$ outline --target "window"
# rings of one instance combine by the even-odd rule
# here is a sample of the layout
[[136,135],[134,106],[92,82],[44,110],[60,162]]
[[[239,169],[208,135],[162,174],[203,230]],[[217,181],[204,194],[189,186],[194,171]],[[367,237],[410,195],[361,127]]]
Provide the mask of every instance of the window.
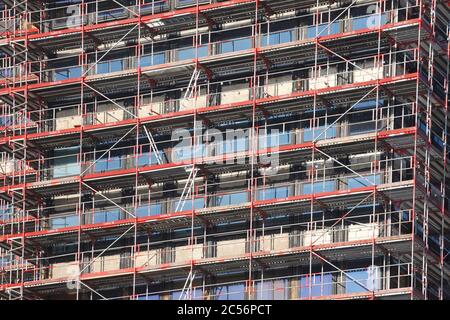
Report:
[[123,60],[114,60],[110,62],[110,71],[113,72],[120,71],[124,69],[123,62]]
[[291,144],[291,138],[290,131],[281,129],[280,130],[276,129],[273,129],[273,133],[268,131],[266,135],[264,131],[260,132],[259,139],[259,148],[261,149],[278,147],[283,145],[287,145]]
[[161,299],[160,295],[156,294],[150,294],[146,295],[143,295],[138,297],[137,300],[159,300]]
[[258,199],[261,200],[278,199],[285,198],[289,196],[289,187],[287,186],[281,186],[279,187],[270,187],[263,189],[258,190]]
[[109,73],[108,72],[108,62],[101,62],[97,63],[97,74]]
[[236,137],[238,138],[225,140],[217,146],[217,154],[229,154],[241,152],[248,150],[248,138],[246,137]]
[[[98,172],[103,172],[107,171],[120,169],[122,165],[122,161],[121,157],[117,156],[113,156],[107,157],[109,155],[105,155],[95,163],[95,171]],[[103,153],[99,152],[99,156],[103,155],[101,154]]]
[[75,147],[54,150],[53,169],[53,176],[54,178],[70,176],[79,175],[81,171],[80,166],[78,162],[78,158],[79,146]]
[[117,60],[105,61],[97,63],[97,74],[109,73],[110,72],[122,71],[124,68],[123,60],[119,59],[121,60]]
[[[197,198],[192,201],[192,199],[188,199],[184,202],[180,211],[191,210],[196,209],[200,209],[204,208],[204,198]],[[178,202],[177,200],[177,204],[178,206]]]
[[142,217],[155,215],[159,215],[163,213],[162,208],[162,203],[152,203],[150,204],[143,204],[137,207],[135,213],[137,217]]
[[314,297],[323,296],[327,296],[332,294],[333,290],[332,274],[312,274],[311,277],[309,275],[305,276],[301,276],[300,279],[299,298]]
[[284,300],[289,299],[289,279],[282,279],[280,280],[268,280],[261,282],[256,282],[256,294],[255,298],[258,300]]
[[73,67],[61,69],[58,69],[55,73],[55,81],[65,80],[67,79],[81,77],[81,67],[76,66],[78,67]]
[[0,207],[0,220],[4,221],[8,220],[12,218],[13,211],[11,205],[10,207],[9,205],[5,207],[3,206]]
[[221,53],[226,53],[244,50],[252,48],[252,39],[250,38],[243,38],[245,39],[241,39],[225,41],[221,44]]
[[261,46],[275,45],[283,43],[292,42],[294,38],[293,34],[294,34],[292,30],[288,30],[288,31],[275,32],[270,34],[268,37],[267,34],[262,35],[262,40]]
[[[196,49],[193,47],[189,47],[189,48],[178,49],[178,60],[183,60],[192,59],[196,58]],[[198,48],[198,52],[197,50],[198,57],[204,57],[208,55],[208,46],[204,45],[199,47]]]
[[367,186],[377,185],[381,183],[381,176],[378,174],[374,175],[362,175],[362,177],[354,177],[348,178],[347,184],[349,189],[358,188],[359,188]]
[[348,271],[345,276],[347,280],[346,279],[345,289],[346,293],[357,293],[364,292],[368,291],[367,285],[368,275],[368,274],[366,270],[356,270],[352,271]]
[[[138,167],[151,165],[158,164],[157,156],[156,156],[155,152],[143,152],[142,154],[138,156]],[[159,150],[158,151],[161,159],[163,159],[163,151]]]
[[312,25],[307,27],[307,32],[306,37],[309,38],[314,38],[318,36],[319,37],[336,34],[340,32],[340,27],[341,23],[340,21],[336,21],[330,24],[329,23],[319,24],[316,29],[316,25]]
[[243,284],[232,284],[228,285],[222,286],[215,288],[215,299],[220,300],[244,300],[245,298],[245,285]]
[[0,257],[0,268],[2,268],[8,266],[11,262],[11,261],[10,257],[4,256],[2,257]]
[[149,54],[141,56],[140,61],[140,65],[141,67],[145,67],[150,66],[157,65],[165,63],[165,53],[163,52],[159,53],[154,53],[153,55]]
[[68,227],[75,226],[79,225],[79,221],[78,216],[72,215],[74,216],[68,216],[51,218],[50,221],[50,228],[53,229],[63,228]]
[[303,185],[303,194],[310,194],[324,192],[329,192],[335,190],[335,184],[333,180],[329,180],[327,181],[311,183],[307,183]]
[[120,219],[120,209],[116,209],[104,210],[95,212],[94,217],[94,223],[102,223],[115,221]]
[[247,192],[242,192],[238,193],[235,193],[217,196],[216,199],[216,205],[219,206],[234,205],[238,205],[247,202]]
[[313,128],[306,128],[304,129],[303,138],[304,142],[312,141],[318,139],[316,140],[321,140],[335,138],[336,136],[336,127],[334,126],[328,128],[329,124],[325,125],[327,126],[321,126]]

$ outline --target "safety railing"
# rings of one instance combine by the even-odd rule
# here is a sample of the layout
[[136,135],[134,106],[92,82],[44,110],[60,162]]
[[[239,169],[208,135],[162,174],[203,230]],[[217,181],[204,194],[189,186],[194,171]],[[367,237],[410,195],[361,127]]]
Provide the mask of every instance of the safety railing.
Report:
[[[342,32],[347,32],[370,28],[376,28],[392,22],[391,19],[401,16],[406,20],[412,18],[407,15],[399,15],[399,11],[405,10],[409,13],[409,10],[400,8],[379,14],[373,14],[350,18],[339,19],[331,24],[310,25],[275,31],[274,33],[258,35],[257,39],[253,36],[243,37],[220,41],[203,43],[196,46],[189,46],[168,50],[161,50],[157,48],[166,48],[169,40],[156,41],[149,44],[142,43],[141,54],[137,57],[137,47],[115,48],[102,51],[96,51],[93,55],[86,55],[86,61],[93,61],[82,66],[80,55],[66,55],[62,57],[29,62],[29,67],[19,72],[30,72],[28,79],[39,82],[56,81],[80,77],[86,75],[107,74],[109,73],[182,61],[192,61],[192,59],[240,52],[254,48],[293,43],[302,40],[311,39],[317,36],[336,35]],[[4,67],[3,74],[14,74],[19,71],[12,66]],[[178,40],[182,42],[194,43],[192,36],[188,37],[184,36]],[[230,30],[230,34],[235,35],[240,29]],[[127,56],[119,59],[113,57],[123,54]],[[136,56],[130,56],[129,51],[135,51]],[[261,27],[268,28],[267,23],[262,23]],[[11,64],[11,59],[5,58]],[[315,14],[310,14],[311,19]],[[170,43],[175,40],[171,38]],[[54,67],[63,65],[67,66]]]
[[[78,197],[57,198],[53,205],[49,204],[28,210],[24,212],[9,204],[4,203],[0,208],[3,234],[16,230],[21,230],[23,221],[28,221],[27,231],[35,231],[64,228],[90,224],[98,224],[115,221],[153,216],[169,216],[178,212],[195,210],[207,213],[207,209],[224,209],[247,205],[251,200],[250,180],[231,175],[223,177],[220,182],[206,182],[198,181],[196,185],[197,191],[190,197],[182,197],[183,186],[167,188],[161,185],[147,191],[141,191],[134,195],[126,195],[119,193],[106,193],[104,197],[87,197],[78,202]],[[340,165],[333,165],[332,161],[323,162],[316,169],[308,168],[301,170],[282,169],[268,177],[264,176],[256,179],[257,186],[253,192],[254,201],[266,202],[271,199],[275,204],[278,200],[289,199],[296,196],[316,194],[330,194],[338,191],[359,189],[365,187],[412,180],[412,160],[410,156],[376,161],[360,161],[346,166]]]
[[[274,255],[292,254],[292,250],[301,250],[310,246],[331,245],[338,247],[349,242],[369,241],[379,238],[389,238],[407,236],[412,234],[412,214],[410,210],[401,211],[354,214],[345,217],[329,219],[325,218],[319,221],[298,223],[264,228],[256,228],[250,237],[248,230],[221,233],[184,238],[157,241],[157,239],[139,244],[136,250],[134,245],[128,246],[113,246],[107,250],[94,248],[83,252],[65,253],[33,259],[37,267],[33,270],[26,270],[26,281],[50,279],[69,279],[73,275],[73,269],[79,268],[78,272],[82,274],[111,273],[130,268],[137,268],[141,271],[159,268],[162,264],[175,266],[189,264],[193,259],[198,263],[207,263],[219,259],[223,261],[230,259],[247,259],[250,252],[256,257],[267,254]],[[49,262],[49,265],[43,265],[44,260]],[[76,261],[79,256],[81,263]]]
[[[164,163],[179,164],[221,162],[229,163],[248,156],[250,151],[249,144],[251,128],[245,128],[231,132],[224,130],[220,136],[215,132],[205,131],[197,135],[198,143],[191,145],[191,135],[185,136],[180,140],[177,131],[171,139],[157,141],[153,147],[150,143],[141,141],[136,145],[121,147],[105,148],[80,153],[79,147],[72,147],[64,149],[55,149],[54,156],[32,160],[21,160],[5,159],[1,164],[5,172],[0,181],[4,185],[8,184],[8,179],[18,179],[22,176],[27,176],[30,182],[46,181],[57,178],[76,176],[82,174],[92,174],[139,167],[147,167],[157,165],[159,157]],[[414,104],[410,103],[375,108],[376,101],[367,100],[355,106],[343,115],[339,112],[317,113],[315,117],[272,124],[265,124],[255,132],[257,153],[263,156],[280,153],[280,148],[286,148],[292,146],[315,141],[323,141],[415,126]],[[217,140],[211,139],[213,135]]]
[[[72,128],[83,125],[95,125],[116,122],[135,117],[145,117],[185,111],[196,108],[204,108],[252,100],[254,90],[249,84],[250,78],[238,78],[231,80],[225,84],[216,81],[206,85],[201,84],[196,88],[195,95],[184,98],[185,88],[156,92],[147,93],[137,96],[130,96],[113,99],[96,100],[79,105],[70,105],[48,110],[31,111],[27,115],[28,121],[24,122],[23,115],[10,112],[5,108],[5,114],[1,116],[3,123],[7,124],[10,129],[27,127],[38,132],[46,132]],[[256,88],[257,99],[280,96],[317,89],[336,88],[342,85],[358,83],[399,76],[415,72],[417,68],[417,51],[413,49],[407,49],[384,54],[379,57],[375,56],[369,56],[342,62],[333,62],[310,67],[293,69],[288,74],[281,72],[274,72],[256,77],[258,85]],[[172,98],[179,95],[183,98]]]
[[[163,0],[146,0],[142,1],[141,5],[134,5],[128,6],[105,0],[100,0],[95,2],[86,3],[84,7],[80,4],[73,4],[62,6],[49,7],[38,11],[28,10],[27,13],[20,16],[22,24],[26,22],[32,25],[34,30],[41,32],[46,32],[68,28],[79,27],[82,25],[94,25],[100,23],[117,20],[137,17],[139,13],[141,16],[155,14],[171,10],[195,6],[198,1],[190,0],[165,1]],[[419,14],[417,10],[418,6],[407,3],[401,7],[402,12],[394,16],[397,18],[401,18],[405,16],[410,16]],[[372,11],[369,4],[354,4],[347,12],[347,16],[354,13],[359,14],[365,9],[367,13]],[[13,10],[4,10],[0,23],[6,23],[13,20]],[[209,0],[199,0],[198,4],[204,4],[216,2]],[[340,11],[332,8],[331,11],[337,15]],[[384,11],[390,8],[386,5]]]
[[[83,4],[74,2],[69,4],[52,3],[39,10],[29,10],[24,14],[21,15],[21,21],[30,23],[40,32],[46,32],[76,27],[83,25],[92,25],[122,19],[133,18],[139,15],[147,15],[156,14],[171,10],[195,6],[198,2],[195,0],[177,0],[173,1],[161,0],[142,0],[138,5],[136,0],[134,5],[119,4],[118,2],[106,0],[97,0],[88,2]],[[0,24],[13,19],[14,10],[11,9],[3,11],[3,19],[0,20]],[[199,0],[198,4],[204,4],[217,2],[212,0]]]

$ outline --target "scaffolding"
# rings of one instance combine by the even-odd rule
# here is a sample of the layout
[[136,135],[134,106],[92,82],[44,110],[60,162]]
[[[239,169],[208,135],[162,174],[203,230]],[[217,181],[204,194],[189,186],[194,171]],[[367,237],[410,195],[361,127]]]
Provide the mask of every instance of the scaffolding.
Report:
[[387,299],[450,299],[449,249],[448,119],[450,63],[450,8],[445,0],[104,0],[48,1],[4,0],[0,9],[0,299]]

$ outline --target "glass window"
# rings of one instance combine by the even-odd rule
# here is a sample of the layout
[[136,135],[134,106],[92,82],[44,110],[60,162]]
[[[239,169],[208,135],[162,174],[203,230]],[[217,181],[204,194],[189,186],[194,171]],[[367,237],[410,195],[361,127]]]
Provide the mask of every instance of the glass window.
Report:
[[[314,131],[312,128],[306,128],[304,129],[303,138],[304,142],[312,141],[316,139],[318,140],[331,139],[336,137],[336,127],[334,126],[328,128],[328,127],[330,125],[316,127]],[[325,134],[323,132],[326,130]]]
[[238,138],[225,140],[217,146],[217,152],[219,155],[222,154],[226,154],[242,152],[248,150],[248,139],[244,137],[240,137]]
[[[197,198],[192,201],[192,199],[187,199],[183,204],[183,206],[180,211],[205,208],[204,207],[204,199],[202,198]],[[178,200],[177,203],[178,205]]]
[[245,288],[244,284],[234,284],[230,285],[224,286],[217,288],[216,289],[216,299],[219,300],[244,300],[245,296]]
[[53,176],[54,178],[70,176],[79,175],[81,171],[80,165],[77,160],[78,158],[79,146],[75,147],[54,150],[53,169]]
[[369,21],[367,16],[362,16],[364,17],[355,17],[351,19],[352,31],[360,30],[361,29],[365,29],[369,27]]
[[145,67],[162,64],[165,63],[165,53],[163,52],[159,53],[154,53],[153,55],[149,54],[148,54],[141,56],[140,61],[140,65],[141,67]]
[[182,295],[182,291],[174,291],[176,292],[172,292],[171,295],[171,300],[178,300],[180,299]]
[[[95,164],[95,171],[98,172],[102,172],[107,171],[120,169],[121,167],[122,161],[121,157],[117,156],[111,156],[113,157],[99,159]],[[102,154],[101,152],[100,155]]]
[[111,72],[122,71],[123,69],[123,60],[114,60],[110,62],[110,66]]
[[116,221],[120,219],[120,209],[116,208],[118,209],[104,210],[95,212],[94,217],[94,223],[102,223]]
[[58,217],[52,218],[50,220],[50,228],[53,229],[63,228],[68,227],[75,226],[79,225],[78,220],[78,216],[73,215],[73,216]]
[[108,62],[101,62],[97,63],[97,74],[99,74],[108,73],[109,71],[109,66]]
[[264,189],[262,189],[258,190],[258,199],[261,200],[279,199],[288,197],[289,195],[289,187],[287,186],[282,186],[278,187],[271,187]]
[[242,39],[232,40],[222,42],[221,47],[221,53],[227,53],[231,52],[244,50],[249,49],[252,47],[252,42],[251,38],[246,38]]
[[311,297],[326,296],[331,295],[333,291],[332,274],[314,274],[310,276],[301,276],[300,279],[299,297],[302,298]]
[[352,177],[348,178],[347,185],[348,183],[348,189],[365,187],[366,186],[377,185],[381,183],[381,179],[379,174],[374,175],[362,175],[362,177]]
[[239,51],[249,49],[252,47],[252,41],[250,38],[246,38],[244,39],[239,39],[234,41],[234,51]]
[[352,271],[348,271],[346,277],[346,282],[345,289],[346,293],[356,293],[369,291],[364,287],[367,287],[367,283],[368,275],[366,270],[356,270]]
[[332,179],[327,181],[311,183],[307,183],[303,185],[303,194],[308,194],[324,192],[330,192],[335,190],[335,183]]
[[[138,165],[139,167],[144,166],[158,164],[158,161],[155,153],[153,152],[143,152],[142,154],[138,156]],[[162,151],[158,151],[159,154],[162,159],[163,157],[163,153]]]
[[150,294],[148,295],[139,296],[138,299],[139,300],[161,300],[160,295],[156,294]]
[[259,300],[272,300],[273,298],[273,282],[269,280],[267,281],[261,282],[257,282],[256,285],[256,299]]
[[246,202],[247,200],[247,192],[239,192],[241,193],[236,193],[223,195],[217,196],[216,200],[217,206],[236,205],[238,205]]
[[195,51],[193,47],[188,47],[190,48],[186,48],[180,49],[178,51],[178,60],[194,59],[195,57]]
[[[196,49],[193,47],[188,48],[179,49],[178,52],[178,60],[183,60],[192,59],[196,58]],[[205,46],[200,46],[197,51],[198,57],[204,57],[208,55],[208,47],[204,45]]]

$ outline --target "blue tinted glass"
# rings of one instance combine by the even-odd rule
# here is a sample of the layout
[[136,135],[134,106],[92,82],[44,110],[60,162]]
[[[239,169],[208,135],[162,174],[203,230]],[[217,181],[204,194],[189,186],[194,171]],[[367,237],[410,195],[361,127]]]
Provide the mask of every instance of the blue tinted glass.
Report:
[[73,67],[69,69],[70,78],[76,78],[81,77],[81,67]]
[[150,294],[148,295],[144,296],[140,296],[139,295],[138,300],[160,300],[160,295],[156,294]]
[[53,170],[53,175],[56,179],[56,177],[60,177],[78,175],[80,174],[80,165],[77,160],[78,147],[74,148],[70,148],[58,149],[54,151]]
[[187,48],[178,50],[178,60],[182,60],[191,59],[195,58],[195,49],[191,47]]
[[247,39],[241,39],[233,41],[235,42],[234,47],[235,45],[235,50],[233,51],[238,51],[242,50],[249,49],[252,47],[252,42],[250,38],[245,38]]
[[243,300],[245,297],[245,289],[244,284],[238,284],[234,285],[229,285],[228,288],[228,300]]
[[98,160],[95,165],[95,168],[96,172],[108,171],[112,170],[116,170],[121,168],[121,159],[119,156],[115,156],[108,159],[107,158]]
[[354,177],[348,178],[347,185],[348,183],[348,188],[352,189],[353,188],[357,188],[374,185],[374,184],[377,185],[381,183],[380,175],[375,175],[375,177],[372,175],[364,175],[361,177]]
[[119,220],[120,216],[120,210],[118,209],[114,209],[112,210],[95,212],[94,217],[94,223],[99,223],[110,222],[114,221]]
[[323,182],[317,182],[312,184],[310,183],[304,184],[303,189],[303,194],[308,194],[324,192],[329,192],[334,190],[335,186],[334,181],[325,181]]
[[144,217],[149,215],[149,213],[150,209],[148,205],[143,205],[136,208],[135,215],[138,217]]
[[282,43],[291,42],[293,37],[292,36],[292,32],[290,31],[284,31],[279,34],[279,42]]
[[143,56],[141,56],[140,61],[140,66],[143,67],[151,66],[152,65],[151,60],[151,56],[147,55]]
[[256,297],[257,300],[271,300],[274,298],[273,295],[273,282],[271,281],[266,281],[262,283],[260,282],[259,281],[256,285],[257,296]]
[[138,166],[145,166],[151,164],[151,157],[149,152],[144,152],[146,153],[142,153],[139,157],[138,155]]
[[64,80],[69,78],[69,71],[68,69],[64,69],[62,70],[57,70],[55,74],[55,80],[57,81]]
[[322,275],[318,274],[319,275],[312,275],[311,277],[305,276],[300,277],[300,283],[299,294],[300,298],[311,297],[327,296],[332,294],[332,290],[333,286],[332,281],[332,274],[326,274]]
[[109,71],[109,66],[108,62],[101,62],[97,64],[97,74],[99,74],[108,73]]
[[157,65],[165,63],[165,53],[155,53],[153,57],[153,65]]
[[221,44],[221,53],[226,53],[233,52],[233,42],[231,41],[226,41]]
[[153,203],[152,205],[151,203],[150,210],[150,215],[158,215],[163,213],[162,211],[162,207],[161,203]]
[[368,28],[370,23],[371,23],[371,19],[370,21],[367,16],[363,16],[365,17],[352,18],[352,31]]
[[78,217],[76,216],[68,216],[66,217],[60,217],[51,219],[51,228],[53,229],[69,227],[78,225]]
[[172,292],[171,295],[171,299],[174,300],[179,300],[182,295],[182,291],[174,291],[176,292]]
[[208,56],[208,47],[209,46],[205,45],[198,48],[198,57],[204,57]]
[[238,205],[239,204],[245,203],[247,200],[247,194],[246,192],[242,192],[240,193],[236,193],[229,195],[230,197],[230,204]]
[[112,72],[121,71],[123,68],[123,61],[121,60],[113,60],[115,61],[111,61],[110,65],[111,71]]
[[[303,140],[304,142],[316,140],[330,139],[336,137],[336,129],[334,126],[327,128],[329,125],[325,126],[316,127],[314,131],[312,128],[305,128],[304,131]],[[326,128],[326,132],[325,131]]]

